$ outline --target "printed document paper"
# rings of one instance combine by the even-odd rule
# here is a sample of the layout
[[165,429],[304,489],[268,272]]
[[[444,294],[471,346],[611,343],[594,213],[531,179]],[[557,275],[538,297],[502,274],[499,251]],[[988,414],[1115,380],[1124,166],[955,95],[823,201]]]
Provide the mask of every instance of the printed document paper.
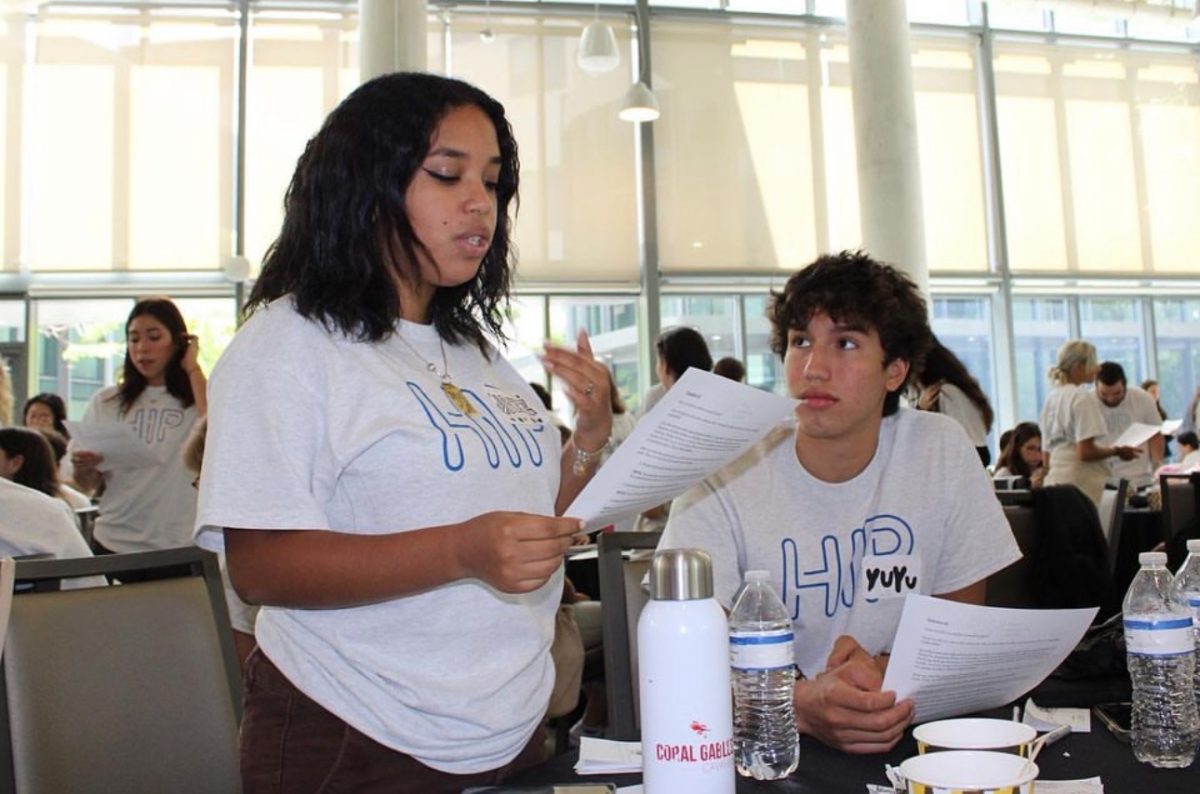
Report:
[[566,511],[564,515],[585,520],[590,530],[666,503],[738,457],[775,426],[792,415],[796,401],[691,367],[636,426]]
[[1044,680],[1066,657],[1082,637],[1098,609],[1028,610],[976,606],[928,596],[909,595],[906,599],[882,688],[895,691],[898,699],[912,698],[915,703],[914,723],[976,712],[1009,704]]
[[103,471],[122,468],[135,468],[161,465],[162,461],[153,448],[147,445],[127,424],[119,422],[89,423],[66,421],[66,425],[71,435],[72,448],[93,452],[104,457],[98,468]]
[[1161,432],[1161,425],[1152,425],[1135,422],[1123,431],[1116,440],[1112,442],[1112,446],[1121,446],[1136,447],[1148,441]]

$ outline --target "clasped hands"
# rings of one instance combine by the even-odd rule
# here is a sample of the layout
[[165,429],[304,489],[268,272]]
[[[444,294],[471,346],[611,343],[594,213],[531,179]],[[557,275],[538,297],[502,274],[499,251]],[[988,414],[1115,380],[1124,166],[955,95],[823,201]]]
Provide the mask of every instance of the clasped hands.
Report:
[[826,670],[811,680],[798,680],[793,691],[797,724],[800,732],[814,737],[829,746],[851,753],[876,753],[890,751],[904,734],[913,717],[914,707],[912,700],[896,701],[895,693],[881,691],[887,656],[873,657],[850,636],[844,635],[838,638],[827,661]]

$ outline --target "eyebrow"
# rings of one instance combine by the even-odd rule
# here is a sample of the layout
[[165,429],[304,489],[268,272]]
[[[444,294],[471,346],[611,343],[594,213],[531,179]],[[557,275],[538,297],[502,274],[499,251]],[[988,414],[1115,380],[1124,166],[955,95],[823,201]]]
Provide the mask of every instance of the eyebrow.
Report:
[[[872,330],[864,324],[860,323],[838,323],[833,326],[834,333],[858,333],[867,334]],[[788,330],[797,333],[808,333],[808,325],[801,327],[793,327]]]
[[[427,155],[427,159],[433,157],[445,157],[453,159],[469,159],[468,153],[448,146],[442,146],[430,150]],[[498,154],[489,159],[489,164],[502,165],[502,157]]]

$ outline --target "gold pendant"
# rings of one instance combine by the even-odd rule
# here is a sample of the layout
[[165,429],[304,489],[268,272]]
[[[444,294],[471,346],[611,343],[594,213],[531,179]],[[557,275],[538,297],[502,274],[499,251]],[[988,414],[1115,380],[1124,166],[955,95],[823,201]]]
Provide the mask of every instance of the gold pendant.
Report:
[[479,413],[464,393],[454,384],[447,380],[441,383],[441,388],[450,400],[465,416],[475,418]]

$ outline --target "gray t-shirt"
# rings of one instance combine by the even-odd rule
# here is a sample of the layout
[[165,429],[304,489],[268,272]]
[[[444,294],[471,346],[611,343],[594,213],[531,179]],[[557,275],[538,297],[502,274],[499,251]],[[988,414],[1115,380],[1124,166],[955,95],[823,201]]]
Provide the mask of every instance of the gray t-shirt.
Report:
[[[553,516],[560,475],[560,437],[533,391],[511,366],[494,354],[489,361],[475,345],[444,346],[451,378],[478,412],[473,419],[457,409],[423,361],[443,369],[442,348],[434,327],[400,322],[398,335],[376,344],[354,341],[298,316],[287,299],[260,310],[243,326],[213,371],[209,392],[209,424],[197,522],[197,544],[213,550],[223,549],[222,527],[335,531],[356,534],[380,534],[458,523],[488,511],[509,510]],[[264,654],[308,696],[366,735],[429,766],[452,773],[477,772],[502,767],[523,749],[546,711],[555,674],[549,651],[563,585],[561,569],[541,589],[522,595],[504,594],[475,579],[458,580],[422,593],[365,606],[336,609],[262,607],[254,629]]]
[[822,671],[837,636],[848,633],[873,655],[891,648],[905,593],[944,594],[969,586],[1021,557],[979,456],[954,421],[941,415],[903,409],[883,420],[876,455],[859,475],[843,483],[824,483],[807,472],[796,457],[794,424],[783,424],[735,462],[676,501],[660,548],[692,547],[707,550],[713,557],[716,598],[729,609],[746,570],[766,570],[795,623],[795,661],[808,676]]

